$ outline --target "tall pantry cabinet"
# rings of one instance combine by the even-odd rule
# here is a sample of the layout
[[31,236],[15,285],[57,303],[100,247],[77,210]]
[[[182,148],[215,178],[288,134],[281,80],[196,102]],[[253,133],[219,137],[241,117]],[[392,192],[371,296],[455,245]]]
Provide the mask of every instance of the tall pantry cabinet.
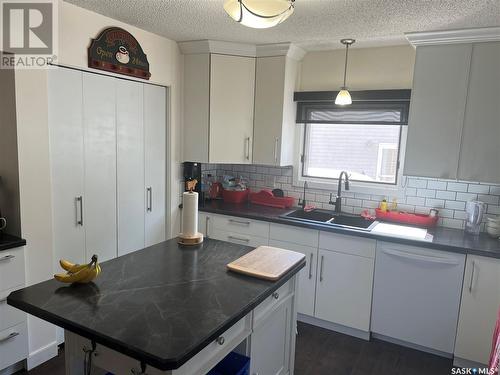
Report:
[[86,262],[95,253],[104,261],[165,240],[166,122],[166,95],[165,88],[117,78],[61,68],[49,71],[49,117],[50,155],[52,188],[54,255],[55,261],[64,258],[81,263]]

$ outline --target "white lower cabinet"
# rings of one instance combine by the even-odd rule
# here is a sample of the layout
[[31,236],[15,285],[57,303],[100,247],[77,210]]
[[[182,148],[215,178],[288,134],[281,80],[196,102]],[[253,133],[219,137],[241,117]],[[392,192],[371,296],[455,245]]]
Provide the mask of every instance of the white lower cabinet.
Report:
[[465,360],[474,362],[487,365],[491,349],[492,336],[500,303],[500,259],[495,259],[468,255],[463,286],[458,329],[455,346],[455,361]]
[[370,322],[372,287],[374,263],[374,259],[349,254],[320,249],[317,282],[315,317],[337,324],[368,332],[370,327]]
[[293,328],[291,324],[292,320],[292,304],[293,296],[290,296],[281,303],[264,319],[262,319],[261,324],[254,327],[251,339],[250,351],[251,365],[250,375],[284,375],[289,373],[290,357],[290,342]]
[[464,269],[465,255],[379,241],[377,245],[372,314],[372,332],[399,341],[435,351],[449,356],[453,353],[456,333]]

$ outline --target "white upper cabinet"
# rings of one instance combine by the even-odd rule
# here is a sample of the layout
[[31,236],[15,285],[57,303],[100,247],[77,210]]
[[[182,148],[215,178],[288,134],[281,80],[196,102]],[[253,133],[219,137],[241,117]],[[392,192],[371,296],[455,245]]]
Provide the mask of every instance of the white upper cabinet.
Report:
[[467,96],[468,75],[472,46],[468,44],[457,44],[455,45],[421,46],[417,47],[409,120],[408,133],[404,171],[405,175],[453,179],[457,177],[461,135],[465,105]]
[[500,42],[482,43],[473,45],[470,70],[469,87],[464,121],[458,178],[464,180],[500,183],[500,46]]
[[254,103],[255,71],[255,59],[251,57],[235,56],[216,54],[191,54],[185,56],[184,136],[184,160],[204,162],[223,163],[236,163],[243,164],[252,162],[253,123]]
[[296,106],[293,100],[299,62],[287,56],[272,56],[270,57],[257,57],[256,62],[255,105],[254,132],[253,153],[253,163],[258,164],[284,166],[293,164],[293,139],[295,124]]
[[497,35],[493,41],[491,28],[467,30],[455,33],[449,31],[407,35],[410,42],[417,45],[404,173],[409,175],[499,183],[500,179],[500,101],[500,42]]

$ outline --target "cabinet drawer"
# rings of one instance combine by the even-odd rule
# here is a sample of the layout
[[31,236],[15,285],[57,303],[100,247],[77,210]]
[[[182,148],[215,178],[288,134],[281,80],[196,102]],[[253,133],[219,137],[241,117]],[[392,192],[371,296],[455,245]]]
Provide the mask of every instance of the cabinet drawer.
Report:
[[7,297],[14,289],[2,292],[0,292],[0,331],[21,323],[25,321],[26,317],[26,314],[20,310],[13,307],[7,305]]
[[[205,374],[246,338],[251,334],[251,314],[248,314],[218,337],[220,338],[210,343],[191,359],[179,368],[175,370],[164,372],[147,365],[147,373],[153,375],[167,374],[178,375],[201,375]],[[140,370],[138,361],[137,360],[98,344],[96,348],[97,356],[94,357],[93,362],[95,366],[107,371],[117,374],[130,374],[132,369]],[[78,354],[85,345],[88,349],[92,346],[89,340],[65,331],[66,345],[70,344],[73,349],[77,349]]]
[[28,349],[27,326],[25,322],[0,332],[0,370],[10,366],[18,362],[27,358]]
[[0,252],[0,291],[4,291],[15,287],[24,285],[25,279],[24,257],[23,246],[18,248],[12,249]]
[[311,247],[318,247],[318,231],[316,230],[300,228],[292,226],[286,225],[274,224],[270,224],[270,239],[272,239],[294,243]]
[[269,238],[269,223],[242,218],[236,217],[215,215],[211,217],[210,230],[213,228],[215,229],[219,229],[230,232]]
[[253,329],[259,326],[261,322],[265,320],[266,316],[271,313],[274,309],[292,294],[294,290],[294,283],[295,278],[293,278],[283,285],[269,296],[260,304],[254,309],[253,320]]
[[370,258],[375,258],[376,241],[371,239],[337,234],[326,232],[320,232],[319,239],[319,248],[321,249],[334,251],[354,255]]
[[268,245],[268,238],[255,236],[233,232],[224,231],[217,228],[210,229],[209,237],[213,239],[230,242],[238,244],[251,246],[256,247],[263,245]]

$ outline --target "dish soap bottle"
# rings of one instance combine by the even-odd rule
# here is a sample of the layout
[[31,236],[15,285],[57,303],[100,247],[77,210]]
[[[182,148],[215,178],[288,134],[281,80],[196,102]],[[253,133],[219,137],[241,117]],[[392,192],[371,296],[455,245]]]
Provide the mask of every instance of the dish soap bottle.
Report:
[[382,212],[387,212],[388,205],[387,204],[387,200],[385,199],[384,198],[381,202],[379,207]]

